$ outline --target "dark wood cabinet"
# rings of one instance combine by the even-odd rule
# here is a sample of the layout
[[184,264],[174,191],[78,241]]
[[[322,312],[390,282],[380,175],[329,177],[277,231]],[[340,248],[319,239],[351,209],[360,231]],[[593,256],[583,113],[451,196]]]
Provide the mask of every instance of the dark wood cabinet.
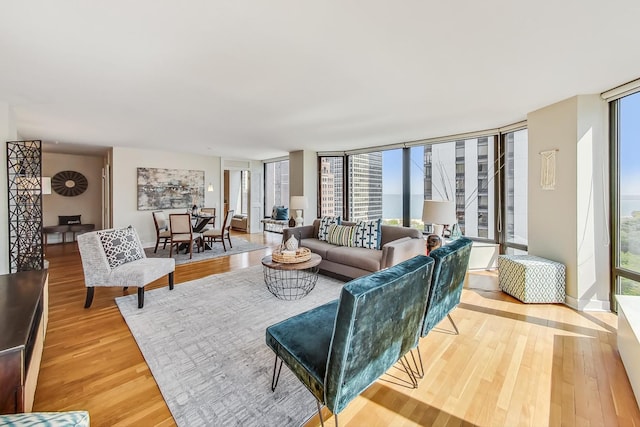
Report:
[[48,318],[48,270],[39,270],[0,275],[0,414],[27,412],[32,410],[33,403],[42,354]]

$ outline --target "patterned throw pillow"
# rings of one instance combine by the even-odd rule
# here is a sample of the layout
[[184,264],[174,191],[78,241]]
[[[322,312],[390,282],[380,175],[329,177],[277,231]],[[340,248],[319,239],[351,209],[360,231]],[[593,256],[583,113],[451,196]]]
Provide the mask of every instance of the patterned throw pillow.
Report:
[[136,234],[132,226],[126,228],[109,230],[97,232],[101,242],[110,267],[113,269],[123,264],[139,259],[144,258],[144,254]]
[[353,239],[355,226],[346,226],[334,224],[331,224],[328,229],[328,243],[335,244],[335,245],[351,247],[355,245]]
[[376,220],[364,221],[360,221],[355,225],[354,240],[354,246],[372,249],[380,249],[381,237],[381,233],[380,229],[381,225],[381,218]]
[[340,225],[341,223],[341,217],[335,217],[325,216],[321,218],[318,231],[318,239],[322,241],[328,241],[328,229],[331,224],[335,224]]
[[284,206],[282,205],[274,205],[272,209],[271,219],[273,219],[275,220],[277,216],[277,212],[278,208],[284,208]]

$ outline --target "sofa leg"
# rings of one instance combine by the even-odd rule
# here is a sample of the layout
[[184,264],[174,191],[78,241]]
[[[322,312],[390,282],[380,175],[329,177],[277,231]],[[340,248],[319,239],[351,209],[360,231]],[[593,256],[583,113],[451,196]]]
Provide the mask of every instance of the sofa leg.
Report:
[[169,287],[170,290],[173,290],[174,286],[174,272],[170,272],[168,275]]
[[[282,360],[280,360],[280,363],[279,368],[277,367],[278,363],[278,356],[276,355],[274,364],[274,368],[271,387],[272,391],[275,391],[279,378],[282,366]],[[277,369],[277,373],[276,375],[276,371]]]
[[138,287],[138,292],[137,290],[138,298],[138,309],[143,308],[144,302],[144,287]]
[[94,295],[94,287],[87,287],[87,291],[86,296],[85,303],[84,307],[85,309],[90,307],[92,303]]

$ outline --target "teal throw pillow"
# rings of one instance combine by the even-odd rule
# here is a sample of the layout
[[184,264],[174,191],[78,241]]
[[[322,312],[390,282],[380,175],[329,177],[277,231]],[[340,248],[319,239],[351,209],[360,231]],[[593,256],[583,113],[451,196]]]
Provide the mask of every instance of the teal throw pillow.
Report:
[[287,220],[289,219],[288,208],[280,207],[279,206],[276,210],[276,220]]

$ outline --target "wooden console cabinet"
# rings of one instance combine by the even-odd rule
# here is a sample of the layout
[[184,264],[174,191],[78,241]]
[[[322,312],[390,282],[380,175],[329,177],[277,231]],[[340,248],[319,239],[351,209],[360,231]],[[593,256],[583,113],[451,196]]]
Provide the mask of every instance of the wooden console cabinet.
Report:
[[32,411],[34,397],[43,349],[48,319],[48,270],[39,270],[0,275],[0,414],[6,414]]

